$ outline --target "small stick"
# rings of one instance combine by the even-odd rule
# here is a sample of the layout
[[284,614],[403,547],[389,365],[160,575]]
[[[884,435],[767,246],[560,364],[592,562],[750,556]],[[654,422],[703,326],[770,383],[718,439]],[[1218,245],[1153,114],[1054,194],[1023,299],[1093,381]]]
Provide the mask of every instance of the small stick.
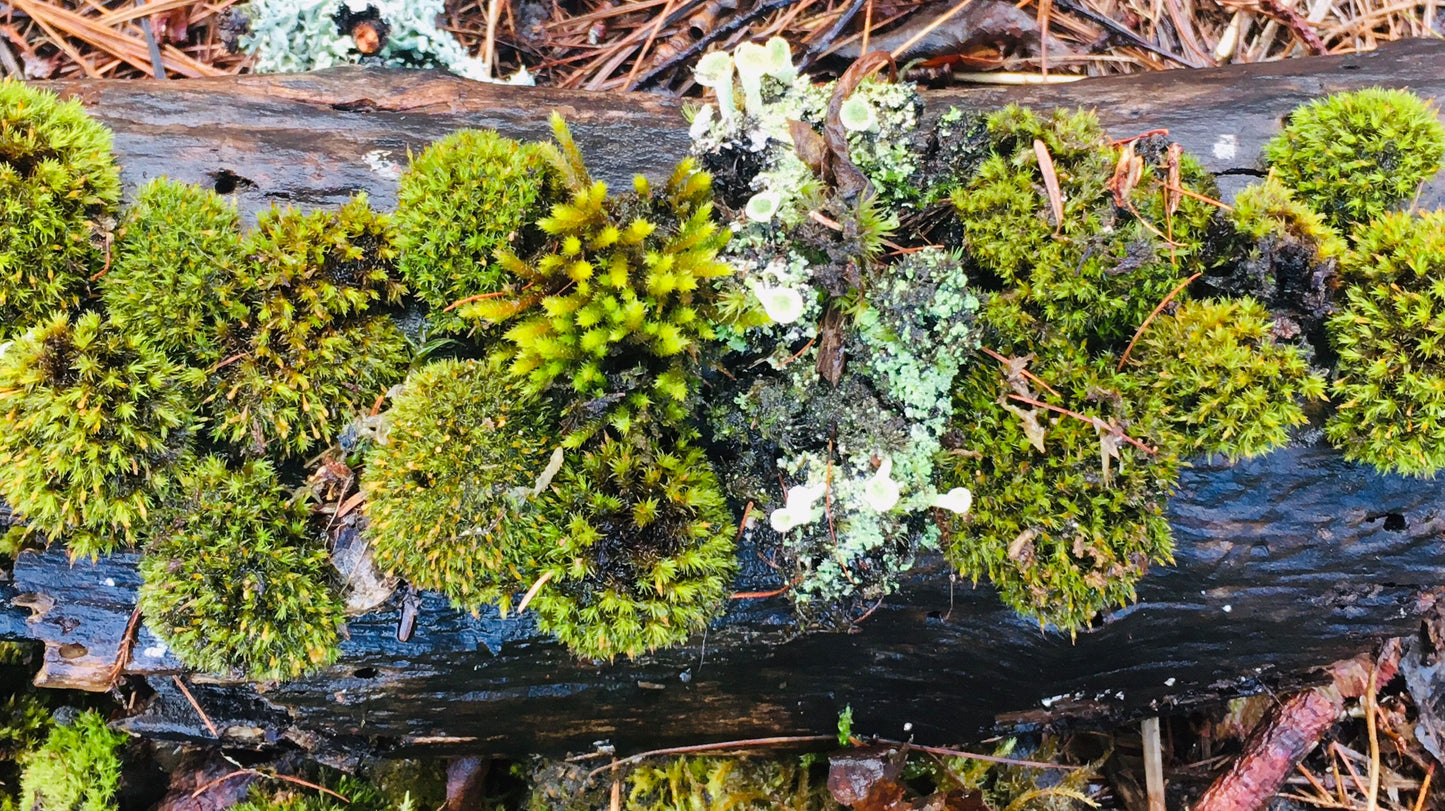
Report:
[[[1095,429],[1113,431],[1114,427],[1105,422],[1101,418],[1087,416],[1081,413],[1016,394],[1010,394],[1008,398],[1037,407],[1041,407],[1082,421],[1094,426]],[[1121,438],[1138,448],[1150,454],[1157,454],[1157,450],[1139,441],[1120,431],[1119,434]]]
[[1148,326],[1162,311],[1175,296],[1194,281],[1203,275],[1202,271],[1192,275],[1175,287],[1160,303],[1143,322],[1134,335],[1123,354],[1115,370],[1120,372],[1126,364],[1132,350]]
[[1372,663],[1368,679],[1366,691],[1363,698],[1370,755],[1368,777],[1369,789],[1366,796],[1366,811],[1377,811],[1381,766],[1376,713],[1377,709],[1376,696],[1378,672],[1378,663]]
[[223,360],[211,368],[208,372],[214,372],[223,368],[248,356],[250,352],[242,352],[231,356]]
[[137,605],[131,614],[120,643],[116,659],[110,671],[108,680],[112,685],[116,682],[128,661],[135,634],[141,614],[141,606]]
[[195,799],[207,790],[225,781],[237,776],[252,775],[262,778],[276,779],[314,789],[335,797],[346,803],[352,802],[347,797],[335,791],[320,785],[292,776],[280,774],[268,774],[255,769],[244,768],[236,770],[209,782],[194,791],[190,799]]
[[754,502],[750,500],[746,505],[745,509],[739,524],[737,533],[735,537],[735,541],[741,538],[745,530],[751,512],[754,506]]
[[553,575],[553,570],[548,570],[541,575],[533,584],[525,594],[517,609],[518,614],[525,610],[527,606],[546,583],[550,580]]
[[202,720],[207,728],[214,737],[219,739],[219,733],[216,727],[203,710],[183,681],[178,675],[173,675],[173,679],[176,684]]
[[1233,212],[1233,207],[1220,201],[1179,186],[1166,183],[1163,186],[1168,190],[1217,207],[1227,212]]
[[841,232],[844,227],[836,221],[831,219],[817,211],[810,211],[808,215],[810,219],[833,230]]
[[[444,312],[449,312],[461,306],[477,301],[494,298],[510,294],[512,291],[504,290],[490,293],[480,294],[461,299],[450,304],[442,310]],[[530,283],[516,292],[523,292],[533,285]]]
[[1426,797],[1429,797],[1429,789],[1435,769],[1433,762],[1429,766],[1418,793],[1416,802],[1413,807],[1412,811],[1423,811]]
[[584,780],[590,780],[603,772],[622,766],[639,762],[649,757],[686,754],[733,749],[831,741],[836,741],[836,735],[807,735],[805,736],[785,736],[739,740],[710,744],[703,744],[651,750],[618,760],[589,772]]
[[623,88],[631,88],[636,77],[642,66],[648,51],[663,27],[667,22],[674,4],[676,0],[668,0],[651,29],[635,58],[634,63],[623,84]]
[[748,592],[739,592],[731,594],[729,599],[758,599],[772,597],[782,595],[788,591],[801,581],[803,575],[799,575],[791,581],[780,588],[768,591]]
[[875,604],[855,620],[851,620],[853,625],[861,624],[865,620],[877,611],[881,606],[885,598],[880,597]]
[[[1028,379],[1036,383],[1055,396],[1062,397],[1060,393],[1040,378],[1035,375],[1027,369],[1021,369],[1020,372]],[[1006,367],[1009,366],[1009,359],[989,348],[980,346],[980,350]]]

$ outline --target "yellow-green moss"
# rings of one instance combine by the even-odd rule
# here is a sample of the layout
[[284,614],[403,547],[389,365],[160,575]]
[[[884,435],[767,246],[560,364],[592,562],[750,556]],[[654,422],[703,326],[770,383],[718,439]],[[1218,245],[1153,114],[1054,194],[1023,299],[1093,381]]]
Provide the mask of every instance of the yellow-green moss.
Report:
[[1432,475],[1445,465],[1445,211],[1421,214],[1386,214],[1354,232],[1355,245],[1342,262],[1343,306],[1328,322],[1330,338],[1340,357],[1332,391],[1337,411],[1326,427],[1327,436],[1350,459],[1369,463],[1382,470],[1414,475]]
[[78,714],[72,723],[54,726],[41,748],[23,756],[20,808],[48,811],[114,811],[114,798],[121,779],[121,763],[118,750],[126,740],[126,735],[109,729],[104,718],[94,710]]
[[1365,223],[1413,196],[1421,183],[1438,171],[1445,153],[1445,131],[1434,108],[1412,92],[1375,88],[1337,94],[1305,104],[1292,112],[1282,131],[1264,147],[1264,159],[1279,175],[1281,181],[1338,228]]
[[163,496],[179,465],[188,460],[196,429],[195,396],[187,374],[158,349],[93,313],[72,318],[60,314],[17,338],[0,352],[0,496],[28,521],[26,532],[47,542],[65,538],[73,556],[93,556],[135,541],[147,518]]
[[0,81],[0,340],[19,333],[55,313],[76,308],[86,293],[87,279],[104,268],[104,241],[120,198],[119,170],[111,154],[111,132],[88,116],[78,101],[60,101],[56,95],[8,78]]
[[411,374],[386,416],[384,440],[372,446],[361,481],[376,564],[402,577],[418,588],[441,591],[457,606],[471,611],[486,603],[510,604],[511,595],[538,564],[531,560],[540,541],[534,517],[534,488],[539,484],[557,444],[554,414],[539,397],[524,394],[497,363],[446,360],[430,364]]
[[431,323],[443,331],[457,331],[469,325],[455,312],[443,312],[449,305],[472,296],[500,291],[513,280],[496,261],[498,249],[526,253],[516,242],[536,241],[540,234],[534,225],[553,201],[555,182],[540,145],[500,137],[495,131],[465,129],[432,144],[415,159],[400,181],[395,219],[398,234],[399,270],[413,293],[432,308]]
[[736,567],[733,538],[735,529],[713,470],[699,449],[685,445],[658,450],[604,437],[596,448],[570,459],[542,506],[550,521],[537,541],[550,577],[533,602],[540,628],[555,635],[579,656],[610,660],[621,654],[631,657],[680,642],[703,629],[720,612]]
[[207,457],[189,471],[181,484],[181,492],[142,558],[139,605],[150,626],[186,665],[205,672],[257,679],[292,679],[333,661],[337,657],[343,614],[342,602],[332,583],[327,549],[307,528],[305,508],[289,503],[270,465],[256,459],[233,471],[219,457]]

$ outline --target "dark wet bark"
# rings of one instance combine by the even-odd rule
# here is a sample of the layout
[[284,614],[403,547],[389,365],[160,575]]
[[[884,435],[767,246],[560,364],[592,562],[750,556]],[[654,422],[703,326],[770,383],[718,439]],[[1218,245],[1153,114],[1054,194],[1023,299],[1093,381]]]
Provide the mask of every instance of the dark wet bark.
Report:
[[[313,677],[281,685],[189,683],[196,700],[227,739],[250,746],[285,738],[319,752],[387,747],[435,752],[559,752],[610,739],[624,752],[671,744],[828,732],[845,703],[854,706],[856,731],[936,743],[964,740],[995,723],[1042,724],[1063,717],[1105,719],[1207,701],[1260,687],[1309,684],[1312,668],[1365,651],[1381,638],[1411,633],[1444,579],[1445,481],[1382,476],[1308,443],[1233,467],[1200,461],[1185,474],[1170,508],[1178,565],[1154,570],[1141,584],[1138,604],[1112,613],[1075,641],[1042,631],[1002,606],[988,589],[953,580],[941,559],[924,559],[894,595],[850,633],[804,634],[794,627],[786,598],[737,601],[705,637],[632,663],[581,663],[536,631],[530,619],[459,615],[434,594],[423,594],[416,630],[405,643],[397,640],[403,595],[351,623],[341,662]],[[335,206],[359,189],[388,209],[408,151],[465,125],[494,127],[513,137],[545,138],[552,108],[566,115],[597,176],[621,187],[635,170],[662,177],[688,145],[677,103],[664,98],[489,87],[427,73],[376,73],[347,69],[314,75],[155,83],[64,82],[113,129],[128,189],[160,173],[234,193],[248,215],[272,203]],[[1379,84],[1410,87],[1430,98],[1445,97],[1445,44],[1420,41],[1353,56],[1019,90],[980,89],[929,95],[935,112],[946,102],[994,106],[1003,102],[1094,107],[1119,137],[1163,126],[1226,184],[1251,178],[1260,146],[1294,105],[1328,91]],[[71,564],[62,549],[22,555],[4,595],[36,607],[39,617],[17,605],[0,613],[0,637],[44,639],[48,649],[42,683],[98,689],[107,683],[134,605],[138,577],[134,553]],[[170,677],[180,666],[142,627],[124,670],[156,690],[148,709],[124,723],[134,732],[166,738],[210,738],[204,724]],[[740,590],[768,590],[775,577],[747,552]],[[1445,183],[1436,178],[1422,196],[1421,206],[1439,205]]]

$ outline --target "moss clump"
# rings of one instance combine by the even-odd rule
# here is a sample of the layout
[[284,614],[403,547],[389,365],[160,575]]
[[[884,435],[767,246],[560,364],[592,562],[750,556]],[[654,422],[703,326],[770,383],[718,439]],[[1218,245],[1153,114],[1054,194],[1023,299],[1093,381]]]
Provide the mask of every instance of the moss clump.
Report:
[[22,335],[0,354],[0,496],[28,520],[28,532],[49,541],[65,537],[74,556],[97,555],[131,542],[173,478],[177,465],[187,459],[195,430],[194,398],[181,370],[158,349],[91,313],[72,319],[62,314]]
[[620,654],[631,657],[686,640],[720,612],[735,567],[733,527],[717,478],[700,450],[683,444],[668,452],[658,452],[605,436],[598,446],[568,463],[543,507],[551,521],[539,544],[546,550],[545,571],[551,576],[533,602],[541,629],[553,633],[579,656],[611,660]]
[[432,307],[431,324],[440,329],[453,332],[468,325],[459,314],[442,312],[446,307],[464,298],[503,290],[514,279],[495,261],[498,249],[511,249],[523,234],[531,230],[550,202],[551,171],[540,144],[525,144],[500,136],[493,130],[461,130],[433,144],[415,158],[400,181],[395,219],[401,256],[397,266],[412,292]]
[[127,214],[112,266],[99,282],[108,314],[119,326],[146,335],[175,358],[182,358],[197,366],[208,367],[222,360],[222,348],[228,345],[226,325],[245,320],[247,312],[236,280],[242,258],[240,219],[235,206],[210,190],[161,178],[143,185]]
[[604,424],[625,434],[636,422],[650,419],[670,426],[683,422],[689,413],[688,401],[698,386],[698,352],[715,337],[715,281],[731,272],[717,257],[729,233],[712,223],[711,180],[687,159],[678,165],[660,193],[655,193],[645,178],[637,176],[632,195],[608,196],[606,184],[593,182],[564,122],[554,115],[553,126],[561,150],[548,150],[571,200],[559,204],[538,224],[551,239],[550,248],[527,261],[503,252],[502,263],[521,285],[517,295],[476,302],[464,310],[465,315],[496,321],[518,317],[505,336],[514,346],[511,373],[525,377],[534,392],[557,386],[568,391],[569,447],[577,447]]
[[1183,303],[1174,315],[1155,320],[1145,332],[1137,353],[1138,373],[1157,398],[1157,415],[1186,439],[1180,450],[1222,455],[1232,460],[1259,456],[1286,443],[1292,429],[1308,423],[1299,401],[1324,399],[1325,379],[1313,372],[1296,347],[1274,343],[1270,315],[1259,302],[1248,298],[1232,300],[1206,300]]
[[1327,437],[1352,460],[1367,462],[1382,470],[1414,475],[1432,475],[1445,464],[1445,211],[1420,215],[1388,214],[1355,231],[1355,245],[1343,261],[1344,301],[1340,312],[1328,321],[1329,336],[1340,357],[1332,390],[1338,411],[1326,426]]
[[[1021,291],[1025,305],[1066,336],[1098,346],[1127,341],[1151,311],[1184,277],[1183,267],[1200,253],[1199,238],[1212,215],[1207,204],[1185,197],[1171,215],[1159,179],[1167,170],[1163,151],[1155,160],[1144,160],[1149,150],[1139,147],[1138,182],[1123,206],[1110,187],[1123,148],[1111,146],[1093,113],[1056,111],[1048,118],[1011,105],[987,118],[993,150],[973,176],[952,197],[965,230],[964,245],[971,258],[986,275]],[[1035,141],[1046,147],[1062,197],[1063,220],[1056,223]],[[1198,165],[1183,157],[1178,171],[1186,183],[1197,186],[1204,176]],[[1167,234],[1178,244],[1171,247],[1160,235]]]
[[[1151,563],[1171,560],[1172,536],[1163,508],[1179,472],[1174,442],[1130,376],[1113,372],[1112,358],[1090,359],[1082,346],[1055,339],[1048,343],[1002,346],[1010,364],[976,364],[964,373],[956,390],[956,416],[940,463],[945,487],[966,486],[974,493],[971,514],[953,519],[944,546],[947,557],[969,578],[987,577],[1007,603],[1021,613],[1070,631],[1086,626],[1099,611],[1131,602],[1136,584]],[[1020,400],[1073,410],[1081,419]],[[1052,392],[1023,374],[1024,369],[1050,385]],[[1152,454],[1126,441],[1125,436],[1152,447]]]
[[496,364],[448,360],[429,364],[411,375],[387,415],[385,442],[374,445],[361,480],[376,563],[420,588],[442,591],[457,606],[473,610],[487,601],[507,605],[520,579],[536,542],[531,500],[556,442],[549,410],[534,396],[524,395]]
[[376,787],[367,782],[350,776],[343,775],[326,781],[330,789],[346,798],[345,802],[333,796],[287,782],[253,786],[246,800],[231,807],[231,811],[344,811],[401,811],[400,807],[388,804]]
[[342,602],[328,581],[328,553],[308,532],[304,508],[288,503],[270,465],[257,459],[232,472],[220,458],[210,456],[198,463],[182,482],[182,496],[156,539],[149,544],[140,567],[143,578],[139,599],[141,609],[153,629],[189,667],[215,674],[240,674],[249,679],[292,679],[336,659],[343,613]]
[[1411,92],[1378,88],[1336,94],[1294,109],[1282,131],[1264,147],[1264,158],[1284,183],[1337,228],[1365,223],[1413,196],[1420,185],[1440,168],[1445,152],[1445,130],[1430,105]]
[[0,81],[0,339],[16,334],[57,311],[75,308],[84,294],[87,279],[103,266],[103,234],[120,198],[119,171],[112,156],[110,131],[88,117],[78,101],[61,102],[54,94],[8,79]]
[[73,723],[56,725],[40,748],[23,756],[20,808],[51,811],[112,811],[121,775],[120,748],[126,740],[125,734],[110,730],[99,712],[86,711],[75,717]]
[[404,289],[394,275],[394,234],[386,216],[372,210],[361,194],[339,210],[304,213],[290,209],[265,212],[242,244],[246,260],[240,283],[252,310],[228,356],[218,366],[220,394],[212,399],[213,435],[259,454],[270,450],[280,456],[300,456],[324,440],[401,378],[409,354],[405,337],[380,308],[398,302]]

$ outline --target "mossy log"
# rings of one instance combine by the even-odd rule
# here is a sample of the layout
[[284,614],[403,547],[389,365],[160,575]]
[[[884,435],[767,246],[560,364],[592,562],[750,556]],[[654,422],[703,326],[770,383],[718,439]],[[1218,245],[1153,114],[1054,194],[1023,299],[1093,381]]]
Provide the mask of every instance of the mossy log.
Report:
[[[530,618],[458,614],[437,595],[396,593],[382,609],[353,619],[340,662],[310,678],[279,684],[188,683],[196,703],[230,742],[257,745],[284,737],[321,752],[338,743],[440,751],[559,752],[610,740],[622,750],[770,735],[827,733],[845,703],[854,706],[856,731],[937,742],[964,740],[997,722],[1032,724],[1064,717],[1129,715],[1270,686],[1306,684],[1312,668],[1365,650],[1381,638],[1411,633],[1444,584],[1445,481],[1386,476],[1343,460],[1311,433],[1287,449],[1238,465],[1195,459],[1168,508],[1177,546],[1175,566],[1157,568],[1141,583],[1138,603],[1106,615],[1076,639],[1045,632],[1001,604],[988,589],[954,579],[941,559],[924,559],[895,593],[845,633],[808,633],[796,627],[785,597],[737,600],[706,636],[633,662],[583,663],[536,630]],[[338,206],[359,189],[389,208],[408,152],[461,127],[491,127],[515,138],[544,138],[551,109],[566,115],[600,179],[622,186],[634,171],[661,178],[688,145],[678,102],[654,96],[614,96],[478,85],[435,74],[342,69],[318,74],[157,83],[71,82],[54,86],[83,100],[113,130],[127,189],[161,173],[234,194],[247,216],[273,203]],[[1290,108],[1327,92],[1382,84],[1445,100],[1445,44],[1416,41],[1361,55],[1194,72],[1175,72],[1049,88],[959,90],[927,96],[934,113],[948,105],[1092,106],[1117,136],[1163,127],[1219,177],[1222,187],[1258,175],[1257,152]],[[103,690],[118,671],[147,681],[155,693],[148,707],[123,723],[134,732],[161,737],[208,739],[212,735],[175,678],[182,667],[144,626],[127,640],[139,578],[133,553],[71,563],[64,549],[22,554],[4,594],[14,605],[0,616],[0,636],[46,642],[42,685]],[[739,591],[777,589],[777,575],[746,548]],[[1445,203],[1445,182],[1437,178],[1423,191],[1420,206]],[[415,632],[400,642],[398,628],[415,608]]]

